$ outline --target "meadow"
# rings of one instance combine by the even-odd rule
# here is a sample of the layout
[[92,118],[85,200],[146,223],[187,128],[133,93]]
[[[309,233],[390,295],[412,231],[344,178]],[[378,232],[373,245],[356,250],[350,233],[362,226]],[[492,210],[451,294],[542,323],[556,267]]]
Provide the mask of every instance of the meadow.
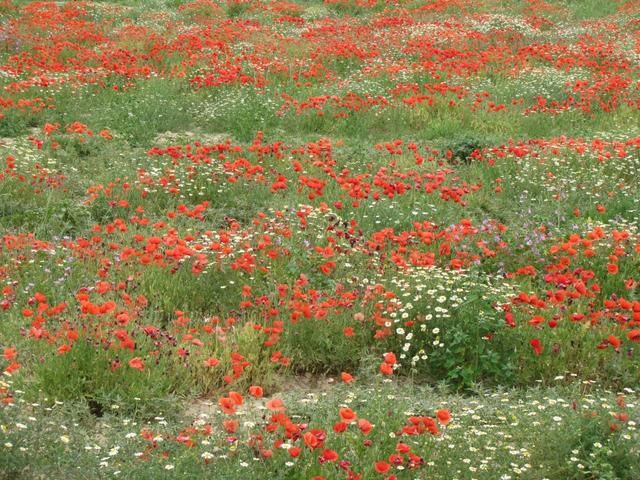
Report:
[[269,479],[296,480],[522,479],[541,480],[640,479],[640,2],[633,0],[143,0],[41,2],[0,0],[0,479]]

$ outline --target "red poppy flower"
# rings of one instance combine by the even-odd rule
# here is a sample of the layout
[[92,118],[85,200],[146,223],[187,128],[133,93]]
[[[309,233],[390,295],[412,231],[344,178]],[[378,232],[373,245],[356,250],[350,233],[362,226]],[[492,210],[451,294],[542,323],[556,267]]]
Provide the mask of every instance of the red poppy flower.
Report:
[[390,364],[388,365],[393,365],[397,363],[397,359],[395,354],[393,352],[389,352],[384,354],[384,359],[385,363]]
[[203,362],[206,367],[214,367],[218,365],[219,364],[219,360],[211,357],[209,358],[208,358]]
[[304,444],[313,449],[317,448],[320,444],[320,442],[316,436],[311,432],[306,432],[303,436],[303,438]]
[[241,394],[237,392],[233,391],[232,391],[230,392],[229,393],[229,398],[233,401],[235,405],[239,406],[243,404],[244,400]]
[[351,423],[355,421],[357,417],[357,415],[352,409],[348,408],[341,408],[340,411],[340,416],[342,420],[343,421],[347,423]]
[[284,405],[282,400],[277,398],[276,398],[269,400],[266,404],[267,408],[272,411],[275,412],[285,411]]
[[235,413],[236,409],[236,404],[233,399],[232,399],[228,397],[221,397],[218,401],[218,403],[222,410],[224,414],[228,414],[229,415]]
[[540,355],[542,353],[542,349],[540,340],[538,339],[532,339],[530,342],[530,344],[534,350],[534,351],[536,355]]
[[380,372],[384,375],[391,375],[393,372],[393,367],[387,363],[382,363],[380,366]]
[[227,433],[234,433],[238,430],[239,423],[237,420],[225,419],[227,420],[223,420],[223,427]]
[[613,335],[609,335],[607,339],[608,342],[613,346],[616,351],[618,351],[621,345],[621,341],[615,336]]
[[16,356],[17,352],[16,348],[9,347],[4,349],[4,358],[9,361],[13,360]]
[[376,462],[374,467],[376,472],[377,472],[381,474],[385,474],[390,471],[391,466],[390,464],[383,460]]
[[337,433],[341,433],[345,431],[346,430],[348,426],[347,423],[343,422],[339,422],[335,424],[334,423],[333,431]]
[[289,455],[294,458],[299,456],[302,450],[298,447],[292,447],[288,449],[288,450]]
[[261,386],[259,386],[253,385],[249,387],[249,394],[256,398],[261,398],[263,395],[263,390]]
[[635,330],[630,330],[627,334],[628,341],[629,340],[635,342],[640,342],[640,329],[633,329]]
[[372,430],[373,426],[368,420],[364,419],[360,419],[358,422],[358,426],[361,431],[364,435],[368,435]]
[[145,368],[143,361],[138,357],[133,357],[129,362],[129,366],[140,371],[144,371],[144,366]]
[[329,449],[325,449],[322,453],[322,458],[327,461],[334,461],[338,460],[339,456],[334,450]]
[[451,416],[449,411],[445,409],[440,409],[442,410],[437,410],[436,415],[438,419],[441,424],[446,425],[451,422]]
[[341,378],[343,382],[348,383],[354,381],[354,377],[351,374],[344,372],[341,373]]

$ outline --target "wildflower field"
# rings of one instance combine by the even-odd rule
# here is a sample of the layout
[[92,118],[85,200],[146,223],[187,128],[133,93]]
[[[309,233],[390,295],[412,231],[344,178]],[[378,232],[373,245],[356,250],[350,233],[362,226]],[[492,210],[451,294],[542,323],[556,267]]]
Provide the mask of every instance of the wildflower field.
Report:
[[640,2],[635,0],[138,0],[42,2],[0,0],[0,479],[300,479],[317,480],[502,479],[640,479]]

